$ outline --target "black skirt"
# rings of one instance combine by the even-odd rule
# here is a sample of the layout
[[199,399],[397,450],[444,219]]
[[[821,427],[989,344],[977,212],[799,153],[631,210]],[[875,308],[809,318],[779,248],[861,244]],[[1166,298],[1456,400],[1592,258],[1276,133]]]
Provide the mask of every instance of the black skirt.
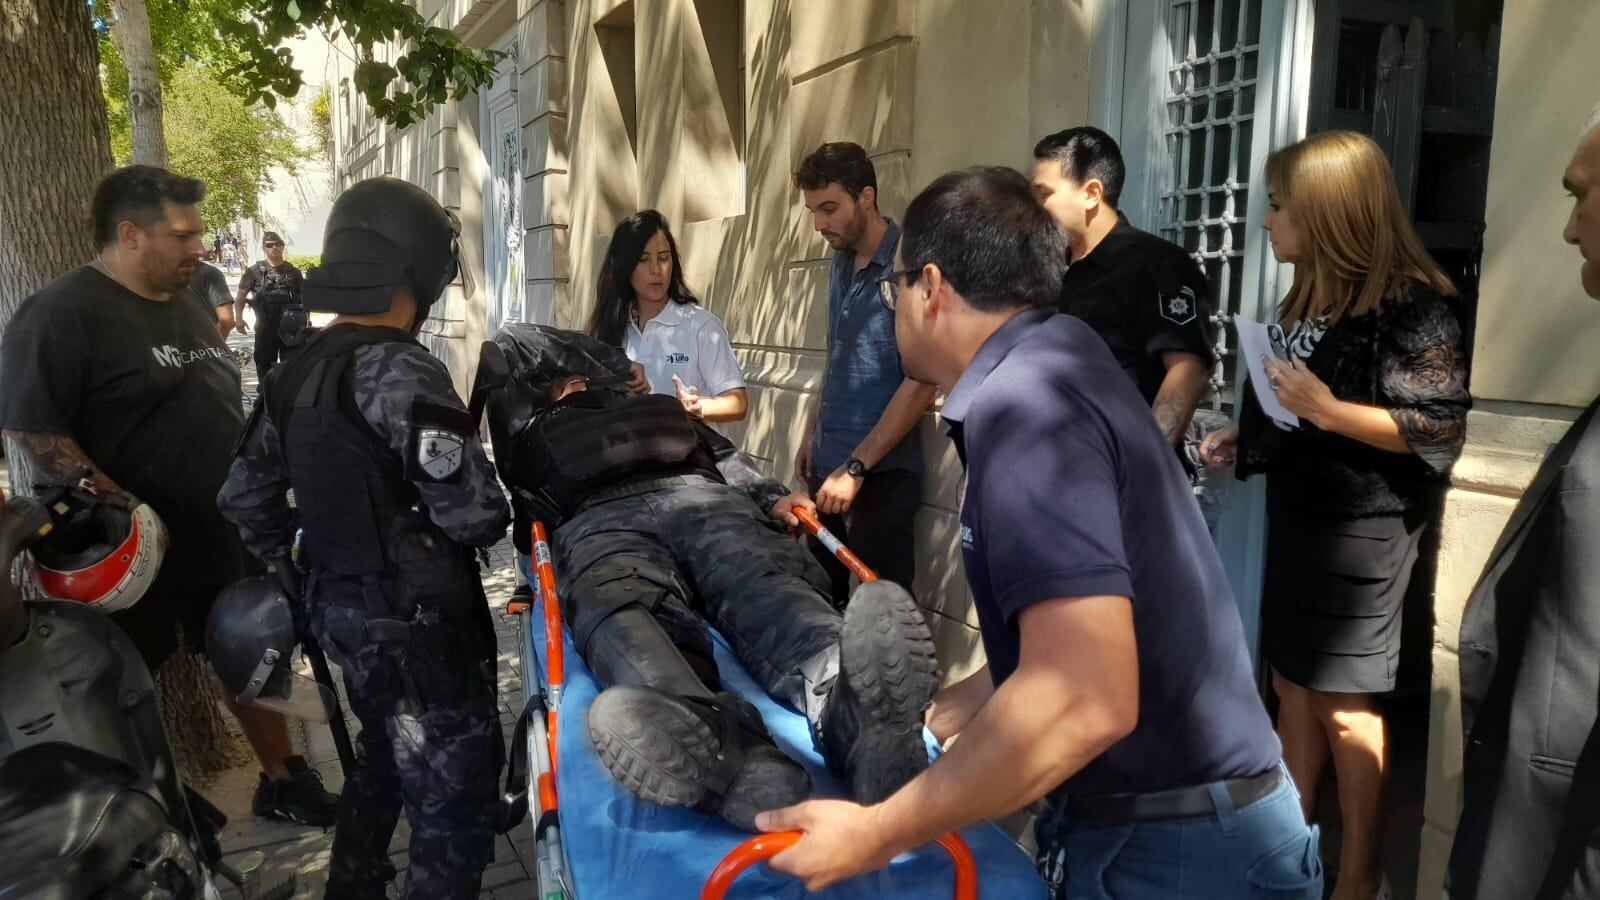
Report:
[[1274,672],[1300,687],[1323,692],[1382,693],[1394,690],[1399,660],[1402,606],[1417,558],[1424,517],[1417,513],[1354,519],[1324,519],[1277,507],[1270,510],[1267,555],[1262,604],[1262,649]]

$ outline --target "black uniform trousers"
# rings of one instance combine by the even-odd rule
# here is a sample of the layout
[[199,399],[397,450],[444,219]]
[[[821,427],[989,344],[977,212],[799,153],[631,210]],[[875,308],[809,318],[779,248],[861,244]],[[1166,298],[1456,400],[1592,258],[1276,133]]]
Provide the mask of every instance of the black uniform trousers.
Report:
[[619,684],[653,688],[670,694],[704,698],[720,689],[705,620],[717,626],[740,662],[766,692],[805,712],[819,672],[802,671],[805,664],[837,646],[841,617],[826,601],[826,578],[801,545],[784,534],[741,489],[690,475],[681,485],[592,504],[561,525],[554,536],[557,568],[563,583],[562,609],[584,660],[604,688]]
[[473,900],[479,896],[481,876],[492,856],[493,841],[500,814],[498,777],[505,753],[494,683],[474,670],[463,671],[463,659],[481,654],[452,652],[451,648],[487,643],[488,658],[493,660],[493,636],[486,606],[481,623],[472,618],[427,627],[442,629],[426,639],[399,646],[381,646],[367,640],[367,618],[358,583],[348,579],[319,579],[314,582],[312,628],[321,647],[342,672],[348,703],[361,725],[354,770],[346,773],[339,807],[326,897],[341,900],[381,899],[395,872],[389,861],[389,846],[403,806],[411,829],[405,896],[408,900]]
[[267,374],[282,358],[284,345],[281,329],[285,305],[261,301],[254,303],[256,314],[256,326],[254,348],[254,362],[258,376],[258,383],[264,383]]

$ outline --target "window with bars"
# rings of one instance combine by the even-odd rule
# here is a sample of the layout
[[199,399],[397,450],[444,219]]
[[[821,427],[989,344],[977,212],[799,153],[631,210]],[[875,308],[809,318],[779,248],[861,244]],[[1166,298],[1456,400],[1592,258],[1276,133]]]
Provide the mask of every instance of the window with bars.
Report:
[[[1262,0],[1168,0],[1166,28],[1169,54],[1165,88],[1165,146],[1168,158],[1158,211],[1158,234],[1183,247],[1198,261],[1210,283],[1215,322],[1222,322],[1240,311],[1244,288],[1243,268],[1247,229],[1252,226],[1247,217],[1251,151],[1255,120]],[[1217,364],[1213,372],[1214,408],[1230,407],[1233,392],[1226,379],[1233,350],[1226,328],[1217,328]]]

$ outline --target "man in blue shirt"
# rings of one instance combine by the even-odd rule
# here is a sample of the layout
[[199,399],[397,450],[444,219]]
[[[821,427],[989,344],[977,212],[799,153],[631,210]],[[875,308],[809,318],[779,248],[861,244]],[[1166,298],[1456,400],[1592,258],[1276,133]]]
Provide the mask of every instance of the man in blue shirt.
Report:
[[[793,179],[803,193],[814,227],[836,252],[829,279],[829,342],[821,402],[811,416],[806,439],[796,457],[796,476],[813,494],[824,524],[848,544],[882,578],[910,589],[915,571],[913,519],[921,500],[922,453],[912,429],[932,402],[935,387],[906,379],[895,340],[893,315],[878,301],[878,282],[891,266],[901,230],[878,210],[875,169],[863,148],[853,143],[825,143],[803,161]],[[834,605],[842,610],[849,596],[849,572],[815,541],[812,549],[830,575]]]
[[896,307],[896,332],[908,372],[948,390],[943,416],[966,469],[960,525],[966,568],[989,662],[987,669],[936,699],[930,720],[964,736],[924,773],[876,807],[817,800],[758,818],[764,830],[804,829],[803,841],[771,861],[774,868],[801,876],[812,889],[882,866],[897,854],[978,820],[1006,815],[1044,796],[1047,810],[1037,826],[1040,868],[1056,898],[1322,897],[1315,833],[1307,826],[1256,689],[1237,609],[1181,468],[1136,389],[1100,338],[1080,319],[1052,314],[1065,259],[1064,237],[1017,172],[976,168],[943,176],[911,202],[896,266],[885,280],[884,301]]

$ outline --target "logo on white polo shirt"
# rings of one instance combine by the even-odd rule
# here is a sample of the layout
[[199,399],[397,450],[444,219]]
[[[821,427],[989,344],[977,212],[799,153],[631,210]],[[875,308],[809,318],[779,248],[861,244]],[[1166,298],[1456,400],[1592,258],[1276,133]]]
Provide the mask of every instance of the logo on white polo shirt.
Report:
[[681,365],[685,365],[690,362],[690,358],[688,354],[677,352],[666,355],[666,361],[668,364]]

